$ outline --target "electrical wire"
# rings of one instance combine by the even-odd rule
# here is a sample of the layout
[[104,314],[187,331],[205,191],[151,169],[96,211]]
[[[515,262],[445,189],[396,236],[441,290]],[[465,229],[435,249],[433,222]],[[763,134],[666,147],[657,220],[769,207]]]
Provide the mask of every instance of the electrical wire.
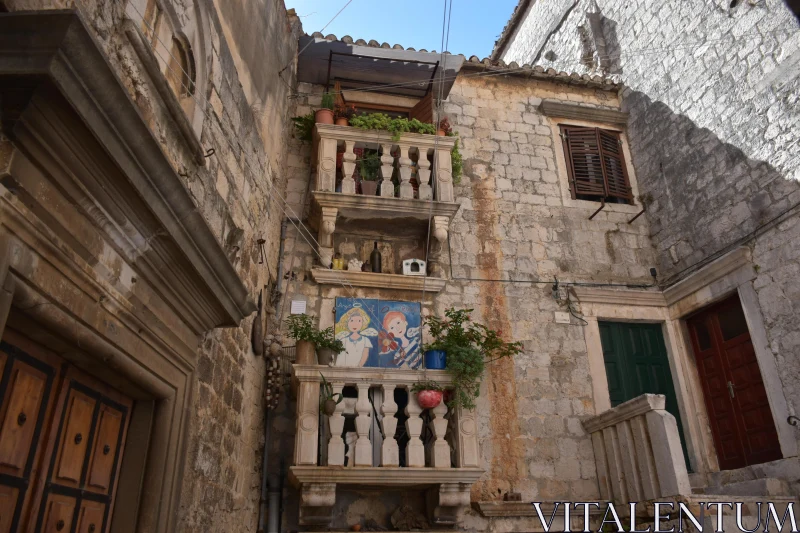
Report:
[[[442,50],[441,59],[442,65],[441,74],[443,77],[446,67],[446,56],[444,51],[449,44],[450,22],[452,11],[452,0],[449,0],[449,14],[448,11],[448,0],[443,0],[444,8],[442,28]],[[429,206],[425,253],[426,269],[421,294],[420,304],[421,308],[424,304],[424,299],[426,290],[427,274],[427,269],[430,253],[431,224],[433,211],[434,192],[432,188],[429,200]],[[434,138],[433,157],[433,164],[436,176],[433,171],[429,175],[429,182],[434,177],[438,178],[438,165],[439,157],[438,152],[439,134]],[[439,92],[436,104],[437,110],[435,119],[437,122],[437,128],[441,115],[441,109],[443,97],[443,84],[441,81],[438,88]],[[426,157],[426,155],[420,153],[420,157]],[[445,20],[446,22],[446,32],[445,29]]]
[[[344,11],[350,4],[354,0],[348,0],[346,4],[335,14],[333,18],[329,20],[327,24],[318,32],[321,33]],[[304,48],[299,51],[295,59],[301,55],[314,41],[310,41]],[[278,72],[278,77],[286,70],[293,60],[291,60]]]
[[[602,56],[603,59],[617,59],[623,57],[643,57],[665,52],[672,52],[678,50],[695,50],[706,47],[709,43],[730,42],[730,37],[708,40],[699,45],[695,44],[679,46],[635,50]],[[450,81],[458,78],[487,77],[501,76],[519,72],[532,72],[533,66],[519,66],[517,67],[499,67],[486,71],[470,74],[457,73],[453,75],[441,77],[441,81]],[[345,90],[349,92],[367,92],[380,91],[385,89],[406,87],[429,83],[431,77],[427,77],[400,83],[375,85]],[[769,32],[760,32],[746,33],[734,38],[736,40],[748,40],[741,37],[760,37],[776,33],[791,33],[790,29],[777,29]],[[573,66],[579,68],[586,68],[583,63],[577,61],[572,63],[563,63],[564,66]],[[294,97],[305,95],[313,97],[313,93],[297,92]],[[557,68],[542,66],[546,73],[549,69],[557,72]],[[310,59],[328,62],[329,59],[317,58]],[[330,94],[340,94],[344,91],[332,92]],[[364,71],[373,70],[365,67]],[[443,54],[454,55],[447,52],[443,52]],[[494,65],[486,65],[490,68]]]

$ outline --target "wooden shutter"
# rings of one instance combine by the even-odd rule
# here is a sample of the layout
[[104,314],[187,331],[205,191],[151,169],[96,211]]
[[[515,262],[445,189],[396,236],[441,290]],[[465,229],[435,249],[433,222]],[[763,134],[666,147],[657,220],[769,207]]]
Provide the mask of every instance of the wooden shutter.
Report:
[[607,191],[608,196],[630,200],[632,199],[632,195],[628,180],[625,164],[621,148],[621,142],[618,133],[601,129],[597,129],[605,175],[606,179]]
[[424,123],[433,123],[433,93],[429,91],[409,112],[409,118],[414,119],[415,118]]
[[589,196],[601,198],[614,197],[630,200],[632,198],[621,149],[618,133],[597,128],[562,126],[561,133],[568,170],[572,197]]

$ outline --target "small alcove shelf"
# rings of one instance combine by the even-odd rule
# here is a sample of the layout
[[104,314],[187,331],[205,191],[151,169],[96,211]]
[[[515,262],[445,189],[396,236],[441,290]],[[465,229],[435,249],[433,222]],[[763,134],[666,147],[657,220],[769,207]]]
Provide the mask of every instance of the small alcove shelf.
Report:
[[399,290],[422,291],[424,286],[425,292],[439,292],[444,288],[446,280],[434,277],[411,276],[392,274],[339,270],[335,270],[318,267],[311,270],[312,277],[317,283],[331,285],[338,285],[342,284],[356,286]]

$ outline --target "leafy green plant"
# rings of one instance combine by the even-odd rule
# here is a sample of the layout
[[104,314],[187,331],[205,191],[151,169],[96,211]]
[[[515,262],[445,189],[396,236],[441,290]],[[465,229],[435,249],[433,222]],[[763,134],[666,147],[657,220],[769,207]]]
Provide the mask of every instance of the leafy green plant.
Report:
[[[463,171],[463,160],[459,148],[459,143],[460,139],[456,137],[455,143],[451,151],[451,166],[453,183],[457,185],[460,184]],[[458,136],[457,132],[451,135]]]
[[325,92],[322,96],[320,109],[328,109],[333,110],[335,102],[334,95],[329,92]]
[[319,335],[314,325],[313,317],[305,314],[294,314],[296,315],[291,315],[284,321],[287,327],[289,336],[299,341],[300,340],[308,341],[316,343]]
[[382,165],[379,153],[371,151],[366,153],[359,159],[360,171],[360,175],[363,180],[370,181],[377,181],[380,175],[379,173]]
[[350,120],[350,125],[357,128],[371,130],[379,130],[391,132],[393,141],[398,141],[403,133],[436,134],[436,128],[431,124],[422,122],[417,119],[399,118],[392,118],[383,113],[371,113],[353,116]]
[[445,391],[445,387],[441,385],[437,382],[433,380],[422,380],[413,384],[411,388],[411,392],[414,393],[426,390],[440,391],[443,392]]
[[314,113],[309,113],[305,115],[297,116],[292,118],[296,131],[297,137],[303,141],[311,142],[313,138],[313,130],[315,123],[315,118]]
[[335,338],[334,333],[334,327],[332,326],[317,333],[315,343],[318,348],[328,348],[337,354],[344,351],[344,345],[342,341]]
[[516,355],[522,352],[522,342],[504,342],[500,336],[501,333],[478,323],[472,322],[470,316],[472,309],[460,310],[450,308],[445,311],[445,319],[430,315],[425,321],[434,340],[430,345],[426,345],[425,350],[438,349],[445,350],[447,354],[447,368],[453,376],[453,396],[449,404],[451,408],[461,407],[467,409],[475,409],[475,401],[480,391],[480,379],[485,369],[485,363]]

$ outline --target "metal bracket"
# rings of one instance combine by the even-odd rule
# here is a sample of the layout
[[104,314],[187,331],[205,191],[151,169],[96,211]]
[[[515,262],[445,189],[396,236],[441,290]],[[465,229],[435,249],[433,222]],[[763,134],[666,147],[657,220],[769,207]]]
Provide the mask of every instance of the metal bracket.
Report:
[[640,212],[636,214],[633,218],[628,221],[627,224],[631,224],[633,222],[643,214],[646,210],[646,204],[642,204],[642,208]]
[[589,218],[589,220],[591,220],[606,206],[605,199],[603,198],[601,198],[601,205]]

